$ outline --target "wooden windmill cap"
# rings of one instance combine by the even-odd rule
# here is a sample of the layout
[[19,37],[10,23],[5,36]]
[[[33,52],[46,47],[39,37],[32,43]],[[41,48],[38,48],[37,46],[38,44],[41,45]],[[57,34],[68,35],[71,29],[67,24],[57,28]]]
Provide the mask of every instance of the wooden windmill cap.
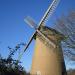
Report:
[[66,37],[65,36],[56,30],[52,28],[46,26],[42,26],[44,27],[41,27],[40,31],[47,37],[48,37],[48,38],[52,36],[53,37],[57,40],[62,40]]
[[[64,35],[54,29],[51,28],[46,26],[44,26],[39,29],[41,33],[43,33],[52,43],[56,44],[60,42],[62,40],[64,40]],[[40,33],[37,33],[36,35],[36,39],[37,37],[46,42],[49,42],[47,41],[43,38],[43,37],[38,34]]]

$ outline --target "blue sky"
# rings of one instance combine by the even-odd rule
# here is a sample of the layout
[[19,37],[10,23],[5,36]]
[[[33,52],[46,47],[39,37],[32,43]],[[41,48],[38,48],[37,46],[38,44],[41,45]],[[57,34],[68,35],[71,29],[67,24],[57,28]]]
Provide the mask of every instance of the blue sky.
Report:
[[[7,47],[9,46],[13,48],[15,45],[21,42],[25,42],[27,43],[29,39],[29,38],[32,34],[34,31],[35,30],[31,28],[24,22],[24,18],[27,16],[31,16],[34,19],[37,24],[38,24],[40,20],[44,14],[46,10],[52,1],[53,0],[0,0],[0,53],[1,53],[3,57],[7,57],[8,53],[8,51]],[[63,13],[66,14],[70,11],[69,10],[75,9],[75,0],[60,0],[60,3],[52,16],[52,17],[49,18],[47,24],[47,25],[51,27],[53,23],[56,18],[57,17],[63,14]],[[34,49],[35,42],[32,42],[28,49],[27,50],[24,54],[21,60],[23,62],[22,64],[28,72],[30,70],[32,59],[32,57]],[[66,66],[68,67],[72,67],[74,66],[68,65]]]

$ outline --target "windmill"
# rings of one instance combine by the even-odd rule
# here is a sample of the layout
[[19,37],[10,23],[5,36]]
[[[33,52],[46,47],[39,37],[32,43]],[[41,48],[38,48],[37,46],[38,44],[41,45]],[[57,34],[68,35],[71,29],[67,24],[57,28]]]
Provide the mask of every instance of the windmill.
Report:
[[[24,49],[24,53],[26,51],[33,39],[36,39],[36,43],[37,45],[36,46],[37,48],[35,52],[34,51],[33,63],[32,61],[31,75],[51,75],[49,74],[54,75],[67,75],[65,73],[66,69],[65,71],[65,65],[64,65],[63,66],[63,70],[61,64],[63,63],[64,64],[64,62],[63,57],[61,56],[63,56],[62,52],[56,52],[58,53],[51,52],[52,54],[50,55],[49,49],[51,48],[52,50],[56,50],[54,49],[59,50],[60,49],[61,50],[59,46],[58,47],[59,43],[58,45],[59,41],[59,39],[63,37],[60,33],[53,29],[46,27],[45,24],[49,16],[50,17],[51,16],[57,6],[59,2],[59,0],[53,0],[53,1],[45,13],[43,17],[39,23],[37,28],[37,24],[29,17],[26,17],[25,19],[26,23],[35,29],[35,31],[26,45]],[[51,64],[52,62],[54,67],[52,70],[51,67],[50,60],[51,56],[52,55],[53,55],[53,62],[51,60]],[[61,59],[62,57],[62,62],[58,62],[55,61],[58,61],[59,54]],[[41,40],[40,42],[40,38],[44,41],[45,41],[44,44]],[[43,54],[47,56],[43,59]],[[42,52],[39,51],[43,51],[41,50],[39,49],[42,48],[43,50],[44,51]],[[47,44],[49,48],[46,47],[46,43]],[[20,55],[20,59],[21,57],[23,53]],[[50,35],[53,35],[51,36],[49,36],[49,35],[50,32]],[[55,62],[56,62],[56,63],[57,64],[53,63]],[[55,73],[53,72],[54,69]],[[58,37],[59,38],[56,37],[57,35]],[[52,71],[50,71],[51,69]]]

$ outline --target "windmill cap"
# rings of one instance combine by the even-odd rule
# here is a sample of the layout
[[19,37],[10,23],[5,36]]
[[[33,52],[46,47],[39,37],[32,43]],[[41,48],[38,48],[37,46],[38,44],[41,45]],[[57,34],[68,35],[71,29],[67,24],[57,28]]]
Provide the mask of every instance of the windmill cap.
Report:
[[53,37],[57,38],[57,40],[64,40],[65,36],[56,30],[52,28],[45,26],[43,26],[43,28],[42,26],[40,30],[44,35],[49,36],[55,36]]

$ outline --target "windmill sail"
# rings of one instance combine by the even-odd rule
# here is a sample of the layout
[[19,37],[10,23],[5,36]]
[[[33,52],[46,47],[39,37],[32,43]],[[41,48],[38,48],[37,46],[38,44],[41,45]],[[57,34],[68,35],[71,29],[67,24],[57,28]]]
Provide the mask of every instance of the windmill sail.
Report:
[[27,24],[31,26],[31,27],[36,29],[37,27],[36,23],[34,21],[31,17],[27,16],[24,20]]
[[46,25],[44,24],[48,18],[49,17],[50,17],[59,3],[60,0],[53,0],[53,1],[45,13],[43,17],[39,23],[39,27],[41,25]]

